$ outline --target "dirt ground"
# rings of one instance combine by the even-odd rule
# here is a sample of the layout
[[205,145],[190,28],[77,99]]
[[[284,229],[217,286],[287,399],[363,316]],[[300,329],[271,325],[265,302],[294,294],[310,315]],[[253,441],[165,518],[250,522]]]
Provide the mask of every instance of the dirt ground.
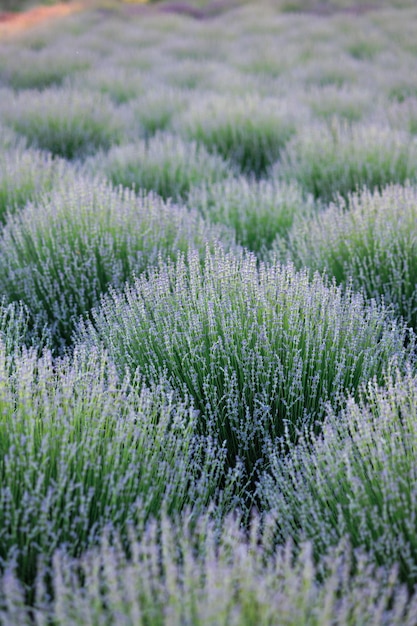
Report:
[[[68,3],[61,2],[52,6],[39,6],[27,11],[20,13],[0,12],[0,39],[7,38],[40,24],[69,15],[75,12],[85,9],[88,4],[85,0],[79,0]],[[150,11],[171,12],[185,14],[197,18],[206,18],[218,14],[239,4],[239,0],[214,0],[203,9],[199,9],[186,2],[165,2],[159,6],[144,6],[146,0],[126,0],[125,11],[131,14]],[[310,8],[307,12],[318,15],[323,15],[338,12],[330,8],[326,4],[319,1]],[[349,9],[342,9],[342,12],[360,14],[375,9],[375,5],[362,3],[354,5]]]
[[8,37],[19,33],[32,27],[46,22],[55,19],[66,16],[77,11],[81,10],[84,6],[82,2],[74,2],[70,3],[61,3],[51,6],[40,6],[24,12],[20,13],[0,12],[0,37]]

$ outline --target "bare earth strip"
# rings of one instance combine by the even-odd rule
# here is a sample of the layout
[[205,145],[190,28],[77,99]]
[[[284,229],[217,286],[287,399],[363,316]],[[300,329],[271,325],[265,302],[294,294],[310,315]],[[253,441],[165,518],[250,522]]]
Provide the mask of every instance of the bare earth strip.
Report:
[[0,13],[0,38],[5,38],[12,36],[30,28],[36,26],[54,19],[64,17],[82,9],[84,4],[81,2],[75,2],[71,3],[61,3],[48,7],[43,5],[21,13]]
[[[40,6],[21,13],[0,12],[0,39],[7,38],[33,27],[52,20],[66,16],[86,8],[88,3],[81,0],[68,3],[59,3],[52,6]],[[164,12],[169,12],[187,15],[199,19],[213,17],[242,4],[242,0],[213,0],[205,6],[198,8],[191,3],[184,1],[164,2],[158,5],[146,5],[146,0],[125,0],[126,4],[124,10],[128,13],[132,14]],[[326,15],[338,12],[360,14],[376,8],[375,4],[360,3],[344,9],[330,8],[326,3],[318,2],[306,8],[305,12],[317,15]]]

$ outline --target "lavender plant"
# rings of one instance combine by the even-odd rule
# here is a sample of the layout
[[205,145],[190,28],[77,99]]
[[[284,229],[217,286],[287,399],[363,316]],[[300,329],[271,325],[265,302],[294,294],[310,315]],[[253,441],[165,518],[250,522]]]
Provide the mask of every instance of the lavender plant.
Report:
[[192,187],[187,198],[188,207],[198,209],[207,221],[224,224],[235,229],[237,242],[260,255],[264,257],[278,234],[284,239],[290,230],[295,217],[308,216],[314,212],[315,207],[312,197],[306,197],[296,184],[281,184],[275,181],[252,181],[242,177],[237,178],[229,178],[214,184],[205,183],[199,187]]
[[238,97],[213,95],[204,99],[199,98],[182,116],[178,116],[177,126],[185,136],[205,144],[209,150],[219,153],[239,166],[243,173],[259,176],[265,172],[268,167],[277,160],[282,149],[295,131],[295,121],[287,103],[270,98],[248,97]]
[[384,108],[379,114],[387,119],[390,126],[410,133],[415,136],[417,135],[417,96],[404,99],[401,103],[396,102],[384,107]]
[[0,112],[5,122],[26,138],[30,146],[46,150],[68,159],[79,159],[93,153],[99,148],[108,149],[111,145],[121,142],[126,133],[123,120],[109,99],[90,92],[80,92],[71,88],[51,88],[42,91],[28,90],[16,93],[6,101],[0,103]]
[[[163,381],[149,389],[136,380],[134,384],[118,377],[110,360],[101,352],[86,354],[80,349],[72,357],[54,363],[48,351],[40,359],[28,351],[16,359],[12,373],[7,372],[8,364],[4,344],[0,342],[1,391],[0,448],[0,569],[4,570],[8,563],[15,562],[19,579],[29,585],[34,581],[39,556],[47,564],[56,549],[62,547],[74,557],[96,543],[105,527],[116,529],[126,536],[126,526],[142,526],[150,516],[158,517],[162,509],[168,514],[178,513],[187,505],[195,516],[216,496],[221,480],[225,486],[225,452],[212,441],[195,436],[196,413],[189,401],[178,402],[166,392]],[[237,470],[224,490],[234,487],[239,475]],[[234,504],[223,497],[221,511]]]
[[[23,150],[26,146],[27,148],[27,143],[24,138],[20,136],[9,127],[2,122],[0,122],[0,144],[1,150],[15,149],[19,148]],[[10,94],[10,90],[6,89],[0,89],[0,99],[6,97]]]
[[360,401],[350,399],[341,414],[330,412],[319,437],[307,433],[285,459],[278,448],[272,451],[270,470],[261,481],[260,489],[265,507],[274,511],[277,535],[281,538],[292,536],[297,543],[309,539],[314,541],[316,555],[323,554],[342,537],[347,535],[353,546],[366,549],[375,563],[386,566],[398,563],[401,580],[413,588],[417,579],[417,545],[415,531],[416,505],[416,473],[415,460],[417,441],[416,423],[417,401],[417,380],[411,368],[405,375],[394,372],[387,377],[382,388],[374,380],[364,387]]
[[81,326],[80,339],[92,346],[105,345],[120,371],[138,369],[149,382],[157,380],[164,373],[176,388],[191,395],[199,412],[200,432],[208,433],[222,442],[226,440],[231,464],[238,457],[244,460],[250,473],[264,456],[268,442],[283,434],[286,423],[294,437],[301,426],[322,419],[327,401],[337,407],[343,394],[357,389],[361,383],[375,376],[379,377],[393,358],[403,363],[406,357],[403,347],[406,328],[390,320],[383,308],[365,304],[362,297],[349,290],[344,291],[316,275],[310,281],[307,271],[297,273],[292,266],[262,265],[258,269],[255,255],[226,254],[218,245],[211,254],[208,250],[203,267],[198,253],[191,251],[186,258],[180,256],[176,264],[162,264],[147,277],[138,278],[123,294],[113,291],[92,314],[92,321]]
[[41,194],[51,190],[53,186],[65,180],[75,179],[76,171],[65,161],[55,158],[49,153],[33,149],[26,149],[20,148],[8,149],[0,152],[0,222],[5,223],[8,212],[13,212],[25,205],[29,201],[35,201]]
[[[163,515],[160,524],[153,521],[147,524],[142,539],[131,536],[128,548],[132,557],[128,559],[117,535],[106,533],[98,549],[90,550],[79,559],[70,558],[65,549],[54,552],[52,573],[42,565],[38,575],[35,608],[30,611],[25,602],[23,591],[12,568],[0,579],[4,599],[0,604],[0,624],[17,623],[21,626],[32,625],[31,614],[37,626],[45,626],[51,622],[58,626],[83,626],[89,624],[123,624],[127,626],[144,626],[150,624],[178,626],[185,624],[232,626],[269,625],[278,621],[281,626],[332,626],[414,626],[417,614],[417,601],[398,582],[395,570],[389,571],[378,569],[368,555],[355,553],[356,567],[350,545],[344,541],[328,552],[318,568],[315,562],[311,543],[306,543],[297,555],[290,540],[271,554],[268,545],[269,525],[262,529],[257,518],[253,521],[249,537],[243,530],[239,516],[228,516],[220,533],[213,526],[209,515],[200,516],[195,527],[183,516],[177,516],[173,522]],[[51,577],[55,591],[52,598],[45,593],[45,582]]]
[[342,87],[338,88],[333,85],[321,86],[323,87],[312,88],[307,91],[304,97],[316,118],[330,122],[335,118],[352,123],[361,121],[370,112],[373,101],[373,93],[371,89],[367,91],[362,87]]
[[417,152],[417,142],[406,133],[375,125],[362,125],[350,126],[336,121],[329,126],[323,125],[311,126],[308,133],[298,133],[288,145],[280,160],[271,170],[271,176],[286,180],[296,180],[306,191],[327,202],[339,195],[346,197],[349,193],[365,186],[372,190],[376,188],[380,189],[390,183],[403,183],[408,180],[416,180]]
[[165,83],[159,84],[154,82],[146,86],[146,91],[130,103],[129,106],[133,118],[144,136],[149,137],[161,131],[171,130],[173,118],[182,112],[186,107],[187,100],[190,95],[186,90],[172,87],[168,87]]
[[136,195],[130,191],[112,188],[108,183],[79,177],[76,182],[67,185],[65,181],[36,203],[30,203],[18,214],[10,216],[0,239],[2,262],[0,270],[0,288],[9,301],[24,301],[41,326],[47,325],[51,344],[57,351],[71,343],[72,333],[79,317],[99,303],[100,296],[111,285],[119,289],[131,278],[133,272],[138,274],[157,261],[159,256],[175,258],[178,250],[187,250],[189,244],[203,252],[207,241],[223,236],[232,245],[233,235],[206,224],[199,215],[181,207],[165,203],[156,195]]
[[212,183],[220,180],[228,175],[230,166],[220,156],[209,154],[205,148],[193,141],[188,142],[176,136],[160,133],[147,141],[143,140],[133,144],[114,147],[105,156],[99,153],[86,166],[88,171],[106,176],[114,184],[155,192],[165,198],[181,199],[192,187],[203,182]]
[[78,74],[73,78],[71,78],[71,85],[76,88],[86,91],[91,91],[99,93],[111,99],[116,105],[124,104],[135,99],[142,94],[145,89],[143,72],[133,67],[122,67],[113,58],[110,60],[105,57],[101,63],[95,63],[93,67],[89,70]]
[[0,81],[16,90],[23,89],[37,89],[41,90],[53,86],[59,86],[71,76],[89,68],[95,57],[90,53],[80,54],[79,48],[74,52],[73,46],[62,40],[37,49],[24,47],[20,43],[9,42],[0,46]]
[[[355,289],[363,291],[366,296],[391,305],[397,315],[402,315],[407,323],[417,329],[417,253],[416,249],[417,227],[417,189],[411,186],[392,185],[379,192],[372,193],[366,189],[359,193],[349,196],[347,203],[341,199],[326,210],[305,221],[297,222],[289,236],[289,256],[297,267],[307,266],[312,270],[325,271],[340,284],[351,284]],[[283,241],[276,241],[276,248],[281,251],[284,247]]]

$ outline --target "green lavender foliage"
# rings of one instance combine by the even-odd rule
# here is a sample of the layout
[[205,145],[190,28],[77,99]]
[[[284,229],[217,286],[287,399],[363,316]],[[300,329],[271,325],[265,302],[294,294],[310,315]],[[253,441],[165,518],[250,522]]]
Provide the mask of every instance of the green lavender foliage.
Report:
[[[1,535],[0,626],[51,626],[147,624],[244,624],[416,626],[417,605],[411,589],[415,581],[414,370],[404,374],[403,363],[415,349],[410,335],[369,297],[382,300],[415,327],[413,187],[416,180],[416,9],[395,9],[416,0],[374,1],[378,12],[348,0],[250,0],[240,3],[193,0],[193,7],[214,19],[195,20],[155,8],[125,6],[118,12],[89,11],[0,42],[0,188],[6,189],[6,232],[0,234],[0,354],[0,464],[0,494]],[[141,164],[151,188],[189,203],[190,212],[142,193],[120,191],[77,172],[75,182],[55,155],[104,163],[107,151],[132,142],[154,145],[157,138],[163,148],[152,163],[148,153]],[[163,143],[162,132],[226,161],[227,179],[193,176],[191,165]],[[119,295],[105,298],[96,329],[78,331],[87,345],[61,361],[54,355],[70,346],[80,313],[87,314],[112,284]],[[258,256],[214,258],[213,250],[203,264],[205,239],[233,241],[233,233]],[[304,212],[304,203],[287,211],[272,189],[333,205],[319,218]],[[251,493],[242,493],[241,464],[229,475],[237,454],[244,459],[249,473],[261,458],[270,478],[253,494],[259,474],[249,482]],[[224,512],[255,501],[262,517],[248,529],[248,510],[221,526]],[[291,249],[297,269],[259,263],[273,252],[286,262]],[[296,450],[311,467],[283,472],[278,463],[295,463]],[[197,251],[177,265],[163,263],[191,245]],[[291,12],[296,7],[333,13],[330,18]],[[123,293],[124,283],[143,271],[149,274]],[[104,341],[111,348],[116,365],[96,346]],[[338,279],[314,277],[314,268],[333,274]],[[360,393],[357,386],[376,375],[378,379]],[[402,372],[384,376],[392,360]],[[42,147],[54,154],[43,158],[33,156]],[[346,217],[357,211],[356,230]],[[39,358],[46,342],[55,350]],[[315,436],[302,428],[315,423]],[[218,226],[207,226],[198,211]],[[316,433],[328,413],[321,437]],[[60,185],[51,173],[56,164]]]
[[291,535],[296,542],[313,539],[317,558],[347,534],[353,546],[366,549],[375,563],[386,566],[398,563],[401,580],[413,588],[417,579],[417,545],[415,532],[417,481],[415,460],[417,444],[417,380],[411,368],[404,376],[394,371],[381,387],[374,381],[368,384],[359,402],[350,399],[342,413],[330,412],[319,438],[308,433],[284,459],[279,449],[272,451],[270,472],[264,477],[260,487],[265,508],[274,510],[277,536],[283,539]]
[[27,90],[15,93],[5,100],[0,102],[0,112],[5,122],[18,133],[24,136],[30,146],[49,151],[54,154],[69,159],[79,159],[93,153],[99,148],[108,149],[111,145],[120,143],[127,134],[123,118],[108,98],[91,92],[81,92],[70,87],[62,88],[51,87],[42,91],[36,90]]
[[388,122],[390,126],[408,132],[412,135],[417,135],[417,97],[410,97],[399,103],[397,102],[391,103],[383,108],[380,113]]
[[187,90],[168,86],[164,83],[160,84],[151,82],[146,88],[143,94],[130,102],[129,107],[131,113],[141,132],[144,136],[149,137],[161,131],[170,131],[172,128],[172,122],[176,115],[177,115],[186,109],[187,101],[190,96]]
[[86,71],[94,60],[93,54],[76,49],[64,39],[49,45],[36,49],[32,47],[23,47],[21,43],[9,42],[0,47],[0,82],[16,90],[25,89],[37,89],[41,90],[53,86],[58,86],[78,72]]
[[63,182],[37,202],[28,204],[19,214],[11,215],[0,239],[2,262],[0,269],[1,290],[9,301],[24,301],[41,326],[47,325],[52,347],[58,350],[71,343],[72,333],[80,315],[84,314],[99,303],[100,296],[111,285],[120,289],[132,276],[133,272],[138,274],[157,262],[159,256],[175,258],[178,250],[187,250],[190,244],[204,253],[206,242],[223,235],[232,246],[233,235],[211,226],[207,226],[199,215],[181,207],[165,203],[156,194],[136,196],[132,191],[112,188],[107,182],[78,177],[76,183]]
[[330,85],[319,87],[309,89],[305,96],[306,102],[310,107],[314,116],[318,119],[324,120],[329,122],[336,117],[341,120],[345,120],[350,123],[361,121],[370,111],[372,103],[372,98],[371,93],[363,88],[353,87],[338,87],[330,84]]
[[55,158],[49,153],[27,148],[21,147],[17,148],[10,148],[0,152],[0,222],[5,223],[8,212],[13,212],[23,207],[29,201],[35,201],[43,193],[50,191],[54,185],[61,183],[66,179],[75,181],[76,175],[76,170],[69,166],[65,161]]
[[15,302],[8,304],[4,295],[0,301],[0,341],[4,352],[4,356],[11,367],[14,356],[26,348],[41,349],[43,344],[39,337],[34,333],[33,324],[30,313],[26,306],[20,302]]
[[279,162],[271,169],[271,176],[287,180],[295,180],[308,192],[326,202],[330,201],[338,195],[345,196],[367,185],[368,189],[381,188],[391,183],[403,183],[408,180],[415,180],[417,175],[417,142],[407,133],[375,125],[363,125],[349,126],[342,122],[335,121],[331,125],[311,126],[308,132],[299,132],[288,145]]
[[[1,121],[0,124],[0,147],[2,151],[11,149],[15,150],[18,149],[23,150],[27,147],[27,143],[25,139],[14,131],[8,126]],[[0,89],[0,102],[3,97],[8,95],[10,92],[6,89]]]
[[255,255],[226,254],[218,245],[212,253],[208,250],[203,266],[199,254],[191,251],[186,258],[180,256],[176,264],[162,264],[147,277],[138,278],[123,294],[113,291],[92,314],[93,321],[81,326],[80,339],[93,346],[104,344],[120,371],[138,369],[148,382],[158,380],[162,373],[167,376],[175,388],[189,394],[200,412],[199,421],[201,431],[227,443],[231,464],[237,456],[244,460],[250,473],[264,455],[267,442],[284,433],[286,423],[294,437],[303,424],[322,419],[326,401],[337,407],[343,394],[357,389],[362,382],[380,374],[393,358],[404,361],[405,328],[394,323],[380,306],[365,304],[362,297],[349,290],[344,291],[316,275],[310,281],[307,270],[297,273],[292,266],[262,265],[258,269]]
[[[203,626],[245,626],[279,624],[283,626],[334,626],[414,626],[417,614],[417,601],[399,583],[395,571],[379,570],[367,555],[356,553],[355,558],[347,541],[341,541],[337,547],[328,551],[319,568],[314,561],[311,543],[306,543],[297,555],[291,541],[271,553],[269,549],[269,523],[262,529],[258,518],[253,519],[249,535],[243,531],[240,516],[228,516],[219,534],[208,515],[201,516],[196,526],[182,516],[177,516],[173,522],[163,514],[160,524],[153,521],[147,524],[142,539],[130,538],[129,551],[132,556],[128,559],[117,535],[107,532],[98,548],[89,551],[79,559],[71,559],[64,549],[54,552],[52,573],[42,565],[38,575],[35,608],[31,613],[37,626],[74,626],[122,624],[126,626],[178,626],[188,624]],[[27,626],[32,624],[22,588],[11,567],[0,581],[0,625],[7,626],[12,623]],[[54,593],[53,600],[45,592],[49,575],[53,580]]]
[[[355,289],[360,290],[369,298],[374,298],[392,306],[397,315],[402,315],[409,325],[417,328],[417,188],[410,186],[391,185],[380,192],[371,193],[367,188],[360,193],[349,196],[347,202],[341,199],[324,211],[307,220],[297,222],[289,236],[288,254],[297,267],[307,266],[312,270],[325,271],[340,284],[351,284]],[[277,250],[284,248],[283,241],[277,241]]]
[[243,177],[229,178],[215,184],[205,184],[199,187],[192,187],[187,198],[188,207],[198,209],[209,222],[225,224],[235,229],[237,242],[261,256],[266,254],[277,235],[285,238],[291,228],[294,219],[311,215],[316,210],[312,197],[306,197],[299,186],[293,183],[288,184],[265,180],[257,181],[249,180]]
[[224,467],[225,453],[210,440],[195,437],[195,412],[189,401],[178,402],[164,390],[163,382],[147,390],[138,379],[133,386],[128,379],[120,379],[105,353],[76,351],[72,358],[54,362],[48,351],[40,359],[31,351],[16,357],[10,374],[4,343],[0,342],[1,385],[0,392],[1,413],[0,422],[0,570],[15,560],[19,579],[28,585],[34,582],[38,557],[47,564],[56,548],[65,546],[68,553],[75,556],[95,544],[105,527],[117,528],[124,534],[128,525],[141,526],[150,516],[158,517],[162,508],[169,514],[177,513],[188,505],[195,516],[215,497],[221,480],[225,481]]
[[84,91],[90,91],[102,94],[109,98],[117,105],[125,104],[141,95],[145,89],[143,72],[139,69],[122,67],[116,62],[105,57],[101,63],[96,62],[89,71],[81,72],[71,78],[71,85],[74,87]]
[[256,96],[237,97],[220,95],[213,95],[203,99],[199,98],[183,115],[178,117],[177,126],[184,135],[205,144],[210,151],[217,152],[237,165],[243,173],[259,176],[278,158],[283,147],[295,131],[295,122],[287,103]]
[[89,161],[86,165],[88,171],[106,176],[114,184],[155,192],[165,198],[181,199],[189,191],[192,186],[205,182],[209,184],[220,180],[228,175],[230,171],[230,165],[219,156],[210,154],[205,148],[194,141],[185,141],[179,137],[161,133],[151,138],[147,141],[141,140],[134,144],[113,147],[106,155],[98,154]]

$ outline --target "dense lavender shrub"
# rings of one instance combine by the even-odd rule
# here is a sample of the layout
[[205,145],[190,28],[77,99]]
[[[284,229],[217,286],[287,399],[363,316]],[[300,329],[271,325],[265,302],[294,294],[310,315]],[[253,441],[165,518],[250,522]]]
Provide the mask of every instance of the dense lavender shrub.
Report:
[[207,241],[225,234],[225,241],[233,238],[226,232],[206,225],[200,216],[184,208],[165,203],[156,195],[138,196],[126,190],[115,189],[105,182],[80,178],[73,184],[63,183],[36,203],[30,203],[18,214],[10,216],[0,239],[2,262],[0,269],[0,288],[9,301],[18,300],[24,301],[40,324],[47,324],[52,345],[58,349],[70,343],[73,329],[79,316],[98,304],[100,296],[109,286],[122,287],[134,272],[138,274],[157,261],[159,256],[175,258],[178,250],[186,250],[190,244],[203,252]]
[[13,212],[17,209],[21,208],[30,200],[35,201],[41,194],[51,190],[53,186],[65,180],[75,179],[76,173],[65,161],[55,158],[49,153],[33,149],[25,149],[21,148],[10,148],[0,152],[0,222],[4,222],[7,218],[7,212]]
[[[354,568],[352,550],[347,542],[341,541],[336,548],[329,550],[319,568],[315,563],[311,544],[306,543],[296,556],[291,540],[271,553],[269,549],[269,525],[262,529],[257,518],[253,521],[249,536],[243,531],[240,518],[236,516],[227,518],[219,535],[208,515],[201,516],[196,524],[178,516],[173,524],[164,514],[160,523],[148,522],[141,540],[131,537],[128,548],[131,556],[128,560],[117,536],[106,534],[100,546],[78,559],[70,558],[64,549],[54,552],[52,572],[41,566],[38,576],[35,609],[31,612],[37,626],[46,626],[50,618],[55,626],[81,626],[99,624],[182,626],[186,624],[229,626],[245,626],[279,624],[283,626],[376,626],[414,626],[417,615],[417,602],[398,582],[395,569],[389,572],[378,569],[368,555],[356,553]],[[0,581],[0,625],[7,626],[12,623],[27,626],[32,624],[21,585],[11,567]],[[44,592],[50,575],[54,591],[53,599]]]
[[308,192],[325,201],[330,201],[337,195],[346,196],[350,193],[366,185],[370,189],[381,188],[390,183],[404,183],[407,179],[415,180],[417,176],[417,142],[406,133],[375,125],[365,125],[349,126],[343,123],[335,122],[328,126],[310,126],[308,133],[299,132],[288,145],[279,162],[271,169],[271,176],[296,181]]
[[314,88],[307,91],[304,97],[316,118],[331,122],[335,117],[350,122],[357,122],[363,119],[370,111],[372,104],[372,100],[371,93],[362,88],[343,87],[339,88],[332,85]]
[[68,159],[82,158],[100,148],[107,149],[112,145],[120,142],[125,136],[126,131],[123,119],[109,99],[94,93],[78,91],[69,87],[65,88],[51,88],[42,91],[28,90],[16,93],[5,101],[0,102],[0,112],[5,122],[17,132],[23,135],[32,147],[48,150],[52,153]]
[[108,58],[105,58],[102,63],[95,64],[89,71],[83,72],[71,79],[71,84],[76,88],[86,91],[98,92],[108,97],[117,105],[125,104],[126,103],[142,94],[145,89],[143,72],[134,68],[125,68],[114,62],[110,62]]
[[226,177],[229,173],[230,166],[219,156],[208,153],[204,146],[199,145],[193,141],[188,142],[179,137],[167,134],[158,134],[147,141],[143,140],[136,143],[112,148],[106,155],[99,154],[90,161],[86,166],[89,171],[105,175],[114,184],[150,191],[154,191],[165,198],[173,198],[178,200],[188,192],[192,186],[205,182],[212,183]]
[[[185,5],[138,7],[115,1],[118,10],[92,10],[0,41],[0,588],[0,626],[24,626],[277,624],[323,626],[415,626],[417,622],[415,542],[415,365],[404,366],[415,350],[414,336],[392,310],[417,327],[414,256],[417,109],[415,0],[369,0],[378,12],[352,0],[200,1],[190,12],[210,19],[190,19]],[[218,237],[231,248],[235,237],[257,254],[220,252],[212,242]],[[121,190],[89,176],[93,167],[134,190]],[[188,203],[186,210],[140,190],[142,186]],[[56,155],[88,163],[66,166]],[[287,262],[293,253],[295,267],[276,265],[275,257]],[[309,211],[334,202],[319,218]],[[223,520],[229,509],[242,511],[233,519]],[[81,313],[90,320],[78,326]]]
[[[180,512],[184,506],[192,507],[195,515],[216,495],[221,480],[225,481],[224,467],[225,453],[212,441],[195,436],[195,411],[189,402],[175,402],[161,384],[147,390],[138,380],[132,387],[128,379],[120,380],[106,354],[77,351],[72,358],[53,363],[50,353],[46,352],[40,360],[33,352],[15,358],[13,373],[7,374],[8,363],[3,343],[0,342],[1,389],[0,458],[0,569],[4,569],[8,562],[16,561],[20,579],[28,583],[34,580],[38,556],[47,561],[57,547],[65,545],[70,554],[77,555],[96,542],[104,527],[118,528],[125,533],[127,524],[139,526],[150,516],[159,516],[162,508],[169,514]],[[224,511],[228,504],[223,500]]]
[[312,197],[306,197],[297,185],[264,180],[258,181],[252,181],[242,177],[225,180],[215,184],[205,184],[199,187],[192,188],[186,201],[189,207],[198,209],[206,219],[215,223],[220,223],[234,228],[237,242],[262,256],[266,253],[277,235],[285,237],[290,229],[295,217],[308,216],[314,212],[314,203]]
[[287,103],[270,98],[225,96],[221,95],[213,95],[203,99],[199,98],[176,122],[183,135],[205,144],[209,150],[218,152],[238,165],[242,172],[259,176],[278,158],[283,147],[295,131],[295,121]]
[[143,94],[130,103],[130,111],[142,134],[149,137],[160,131],[170,130],[172,127],[172,122],[173,118],[186,108],[187,99],[191,96],[186,89],[184,90],[157,83],[154,86],[151,82],[151,85],[146,85],[146,89]]
[[85,70],[90,66],[94,59],[91,53],[81,54],[78,48],[74,54],[74,48],[64,40],[37,49],[23,47],[14,43],[4,44],[0,49],[0,81],[14,89],[44,89],[53,85],[57,86],[62,84],[64,80],[78,72]]
[[157,380],[164,372],[177,389],[186,391],[193,399],[198,410],[201,430],[227,442],[230,459],[244,458],[250,471],[263,456],[268,442],[283,433],[287,425],[293,435],[305,424],[322,418],[326,401],[336,406],[345,392],[354,392],[360,384],[375,375],[380,377],[383,370],[392,359],[405,360],[403,349],[405,329],[391,321],[382,308],[364,304],[362,297],[349,290],[345,292],[316,275],[309,281],[307,270],[296,274],[292,266],[262,265],[258,269],[255,255],[239,256],[225,253],[217,246],[213,253],[207,252],[203,267],[199,255],[191,251],[185,260],[181,255],[176,264],[162,265],[147,278],[141,277],[123,294],[112,292],[93,313],[93,323],[88,323],[81,333],[83,340],[92,345],[105,344],[120,370],[139,368],[147,381]]
[[391,126],[408,132],[413,135],[417,135],[417,94],[416,97],[407,98],[402,103],[391,103],[389,107],[385,106],[383,110],[380,114],[386,118]]
[[402,376],[396,373],[388,377],[383,388],[373,381],[363,391],[363,398],[358,402],[351,399],[341,414],[330,413],[319,437],[307,434],[284,460],[278,448],[271,453],[271,471],[265,476],[260,488],[266,508],[274,510],[277,533],[280,538],[291,536],[298,542],[307,539],[313,540],[317,556],[324,553],[342,537],[348,535],[353,546],[367,549],[375,562],[388,566],[398,562],[401,579],[413,587],[417,579],[417,547],[415,527],[417,495],[416,490],[417,480],[415,459],[417,450],[417,380],[413,371]]
[[[367,297],[376,299],[392,306],[397,314],[401,316],[417,330],[417,191],[415,187],[394,185],[373,193],[365,189],[359,194],[349,196],[347,203],[341,199],[323,212],[308,220],[298,222],[289,236],[289,256],[298,267],[308,266],[312,270],[325,271],[339,283],[350,284],[357,290],[362,290]],[[276,247],[281,250],[284,244],[279,240]]]
[[[0,146],[1,150],[18,149],[22,150],[27,147],[27,143],[25,139],[14,131],[9,127],[0,122]],[[0,101],[4,96],[10,94],[9,90],[0,90]]]

